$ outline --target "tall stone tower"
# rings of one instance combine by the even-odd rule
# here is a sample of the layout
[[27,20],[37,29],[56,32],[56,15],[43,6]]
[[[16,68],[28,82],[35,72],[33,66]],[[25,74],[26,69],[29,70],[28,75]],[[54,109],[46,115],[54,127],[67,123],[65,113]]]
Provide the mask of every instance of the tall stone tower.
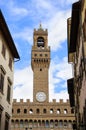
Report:
[[34,41],[32,48],[32,54],[31,61],[32,69],[34,74],[33,75],[33,102],[48,102],[49,100],[49,94],[48,83],[49,85],[48,80],[48,75],[50,60],[50,47],[48,45],[48,34],[47,30],[43,30],[41,24],[40,25],[40,26],[38,30],[36,30],[34,29],[33,41]]
[[73,130],[72,127],[73,122],[74,124],[75,118],[75,117],[73,109],[70,108],[69,100],[68,100],[65,102],[64,103],[62,99],[58,102],[56,102],[56,99],[53,99],[52,102],[49,102],[49,81],[48,83],[49,74],[48,74],[50,62],[50,48],[48,45],[48,32],[42,28],[41,23],[39,27],[36,31],[36,29],[34,29],[33,38],[33,42],[31,58],[31,64],[33,72],[33,102],[31,102],[28,98],[26,102],[23,101],[23,99],[20,99],[20,102],[17,102],[15,98],[13,101],[13,108],[12,113],[13,111],[12,117],[11,130],[52,130]]

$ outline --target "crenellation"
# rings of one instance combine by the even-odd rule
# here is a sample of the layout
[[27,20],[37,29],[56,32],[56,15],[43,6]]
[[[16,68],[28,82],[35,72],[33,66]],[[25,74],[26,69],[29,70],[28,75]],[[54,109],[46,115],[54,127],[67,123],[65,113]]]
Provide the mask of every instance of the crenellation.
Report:
[[44,35],[48,35],[48,33],[47,29],[41,29],[43,28],[39,29],[41,28],[38,29],[34,29],[34,35],[41,35],[39,34]]
[[27,100],[21,99],[17,100],[19,99],[13,99],[13,103],[33,103],[29,100],[31,99],[25,99]]
[[[25,99],[27,100],[22,99],[18,100],[17,99],[13,99],[13,104],[16,103],[20,104],[23,103],[29,104],[27,103],[32,104],[33,104],[32,100],[31,102],[30,99]],[[65,103],[69,104],[69,100],[68,98],[65,102],[63,99],[59,99],[59,101],[56,101],[56,99],[52,99],[52,101],[46,104],[54,104],[52,103],[57,104],[67,104]]]
[[69,103],[69,99],[67,99],[66,102]]
[[30,99],[26,99],[26,102],[29,103],[30,103]]
[[22,99],[20,99],[20,103],[23,103],[25,101]]
[[13,99],[13,103],[16,103],[17,101],[17,99]]
[[56,103],[56,99],[53,99],[53,102]]
[[60,103],[63,103],[63,99],[60,99]]
[[37,29],[34,28],[34,32],[43,31],[44,32],[48,32],[48,30],[46,29],[41,28]]

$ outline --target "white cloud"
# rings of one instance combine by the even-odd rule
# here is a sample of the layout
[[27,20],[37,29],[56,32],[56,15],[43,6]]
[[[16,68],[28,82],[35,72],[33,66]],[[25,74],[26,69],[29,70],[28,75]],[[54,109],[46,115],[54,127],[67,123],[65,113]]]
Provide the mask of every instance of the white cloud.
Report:
[[19,7],[19,5],[15,5],[17,4],[15,2],[11,0],[11,2],[10,0],[8,5],[7,3],[8,10],[10,11],[10,15],[14,17],[16,21],[16,19],[18,19],[22,18],[28,15],[29,11],[25,8],[23,7]]
[[64,3],[69,4],[67,5],[72,4],[74,4],[72,3],[79,1],[77,0],[66,0],[66,3],[65,0],[64,1]]
[[[63,0],[58,0],[60,1],[53,0],[52,3],[53,5],[53,3],[57,5],[58,6],[60,6],[61,9],[65,8],[65,10],[68,6],[74,4],[72,3],[79,1],[77,0],[65,0],[67,1]],[[58,8],[59,8],[60,7],[58,7]]]
[[66,80],[72,76],[73,75],[72,72],[72,67],[70,63],[70,66],[67,62],[67,58],[65,57],[64,57],[62,62],[58,64],[60,65],[57,66],[57,69],[61,70],[56,73],[56,77],[58,77],[62,79],[62,80]]
[[50,1],[42,0],[36,0],[35,2],[38,9],[40,8],[43,9],[47,9],[47,10],[52,8],[51,2]]
[[15,10],[12,10],[12,14],[13,13],[16,15],[21,15],[22,14],[24,16],[28,14],[28,11],[24,8],[19,8],[15,7]]
[[[74,2],[76,0],[68,0],[65,3],[65,0],[56,1],[52,2],[51,0],[42,0],[44,1],[38,0],[30,1],[28,1],[26,5],[22,6],[21,3],[19,6],[17,2],[11,1],[9,3],[9,7],[10,13],[13,17],[14,16],[15,20],[18,19],[20,20],[19,23],[25,19],[23,19],[26,15],[27,17],[27,21],[29,22],[29,18],[34,24],[31,26],[30,27],[29,23],[23,26],[24,27],[20,28],[20,24],[15,27],[19,29],[15,29],[14,27],[13,31],[16,30],[17,30],[16,33],[14,31],[13,33],[15,37],[15,39],[19,38],[24,40],[28,42],[30,45],[32,42],[32,35],[31,35],[33,31],[33,26],[37,26],[37,24],[39,24],[40,20],[43,23],[44,27],[48,28],[49,36],[49,44],[51,47],[52,51],[56,51],[58,48],[62,47],[62,42],[64,42],[67,38],[67,18],[71,16],[71,9],[70,11],[68,6],[68,8],[64,10],[59,9],[59,5],[58,7],[57,4],[61,5],[68,4],[66,3],[70,4]],[[14,23],[15,25],[15,22]]]
[[60,101],[58,100],[63,99],[65,102],[68,98],[69,100],[69,96],[67,92],[67,91],[64,90],[58,93],[52,93],[50,90],[50,101],[53,101],[51,100],[56,99],[56,101]]
[[[62,42],[64,42],[67,38],[67,34],[66,29],[67,31],[67,19],[70,15],[70,11],[68,10],[69,11],[64,11],[58,12],[51,18],[46,21],[47,22],[42,24],[44,25],[43,28],[44,28],[45,25],[47,29],[48,27],[48,31],[49,37],[48,36],[49,42],[50,47],[51,45],[51,50],[54,51],[55,51],[60,47],[62,47]],[[21,29],[20,28],[20,32],[19,30],[17,34],[17,31],[15,34],[14,32],[14,36],[17,40],[17,38],[22,38],[20,39],[27,41],[30,45],[33,41],[32,40],[33,36],[32,38],[33,30],[33,28],[32,28],[28,26],[29,27],[25,27]]]
[[72,76],[72,65],[67,63],[67,57],[63,57],[63,59],[61,59],[59,63],[55,61],[59,61],[55,59],[57,58],[52,59],[51,64],[50,71],[51,75],[53,72],[54,77],[58,78],[62,80],[66,80]]
[[70,10],[66,10],[68,11],[61,11],[56,13],[53,18],[49,21],[48,20],[47,26],[48,24],[49,36],[49,43],[52,49],[52,50],[56,50],[60,47],[61,47],[62,42],[64,42],[67,38],[67,30],[66,32],[67,28],[67,18],[70,17]]
[[[68,94],[66,90],[64,90],[64,88],[67,88],[67,79],[71,78],[72,76],[72,66],[67,63],[67,59],[65,56],[61,61],[60,63],[56,63],[56,59],[51,61],[50,71],[49,76],[49,89],[50,87],[49,91],[50,95],[50,100],[54,98],[53,97],[57,100],[64,98],[62,99],[68,99],[69,95],[68,97]],[[55,89],[56,86],[59,91],[59,87],[62,88],[62,90],[58,93],[56,93],[54,89]],[[63,84],[60,82],[64,81],[64,84]]]
[[26,98],[32,99],[33,87],[32,89],[33,83],[33,74],[30,66],[28,66],[28,67],[21,70],[16,70],[14,76],[14,85],[13,98],[22,99],[23,98],[24,99],[28,99]]
[[32,44],[33,37],[32,34],[33,34],[32,29],[31,29],[28,27],[24,28],[21,29],[23,30],[19,29],[21,30],[17,33],[18,32],[14,33],[14,37],[17,39],[21,39],[28,42],[30,44]]

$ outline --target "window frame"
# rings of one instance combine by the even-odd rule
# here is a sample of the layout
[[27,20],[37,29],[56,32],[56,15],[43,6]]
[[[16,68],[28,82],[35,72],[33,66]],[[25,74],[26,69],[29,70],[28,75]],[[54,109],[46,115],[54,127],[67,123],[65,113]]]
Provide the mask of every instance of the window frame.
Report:
[[[0,65],[0,91],[3,94],[4,93],[4,82],[5,82],[5,74],[6,74],[6,72],[2,65]],[[3,85],[1,86],[1,85]],[[3,79],[2,79],[3,78]],[[2,81],[3,80],[3,81]]]
[[12,70],[13,62],[12,58],[10,56],[9,58],[9,63],[8,63],[10,70]]
[[2,51],[1,52],[4,58],[6,58],[6,48],[5,44],[2,44]]
[[9,104],[11,100],[11,89],[12,83],[9,77],[8,76],[8,80],[7,89],[7,100]]

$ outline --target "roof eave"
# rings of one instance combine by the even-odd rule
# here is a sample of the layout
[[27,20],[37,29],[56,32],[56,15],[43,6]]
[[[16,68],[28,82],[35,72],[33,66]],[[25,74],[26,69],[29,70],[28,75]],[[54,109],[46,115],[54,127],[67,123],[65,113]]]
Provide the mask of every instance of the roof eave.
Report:
[[20,59],[20,57],[16,48],[13,40],[7,25],[3,15],[0,9],[0,28],[6,41],[7,41],[7,44],[9,48],[10,49],[12,54],[14,58]]

